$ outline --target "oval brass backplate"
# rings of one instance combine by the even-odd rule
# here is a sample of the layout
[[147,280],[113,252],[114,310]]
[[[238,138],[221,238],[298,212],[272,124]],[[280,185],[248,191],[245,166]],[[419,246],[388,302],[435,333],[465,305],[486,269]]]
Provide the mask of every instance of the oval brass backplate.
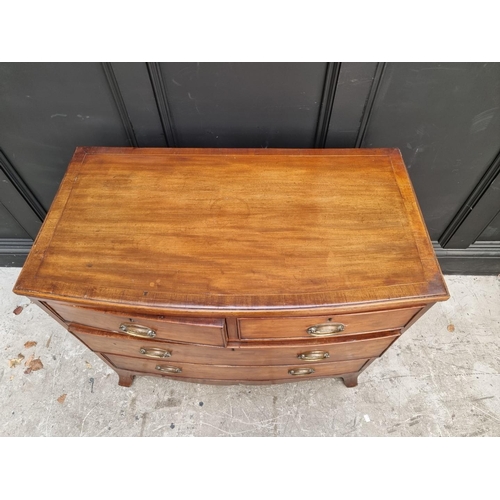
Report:
[[297,357],[302,360],[305,361],[316,361],[324,359],[329,358],[329,352],[325,351],[307,351],[309,352],[300,353]]
[[154,348],[141,347],[139,351],[142,355],[155,358],[166,358],[171,357],[172,353],[171,351]]
[[296,369],[291,369],[287,372],[291,375],[296,376],[302,376],[312,374],[316,371],[312,368],[298,368]]
[[123,323],[119,325],[119,330],[131,336],[146,338],[154,338],[156,335],[156,331],[149,327],[132,323]]
[[345,325],[341,323],[324,323],[316,325],[307,328],[307,333],[312,336],[321,337],[330,336],[335,335],[345,330]]
[[170,366],[163,366],[157,365],[155,368],[156,370],[169,373],[178,373],[182,372],[182,369],[180,367]]

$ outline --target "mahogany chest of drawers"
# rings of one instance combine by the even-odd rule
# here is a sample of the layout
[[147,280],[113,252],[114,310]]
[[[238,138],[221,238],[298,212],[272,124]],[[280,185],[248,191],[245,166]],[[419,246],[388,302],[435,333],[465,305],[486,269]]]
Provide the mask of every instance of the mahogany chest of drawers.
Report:
[[129,386],[135,375],[160,375],[187,381],[215,383],[274,383],[321,377],[341,377],[347,386],[356,386],[358,375],[385,350],[435,302],[448,299],[448,292],[436,259],[402,157],[397,149],[307,150],[78,148],[13,291],[31,298],[118,373],[120,385]]

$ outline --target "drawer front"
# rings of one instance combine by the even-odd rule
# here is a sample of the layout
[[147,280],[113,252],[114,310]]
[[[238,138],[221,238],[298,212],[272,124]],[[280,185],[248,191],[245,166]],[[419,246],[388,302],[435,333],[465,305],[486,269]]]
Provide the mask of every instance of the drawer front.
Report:
[[300,338],[304,339],[319,338],[329,338],[368,332],[398,329],[406,325],[421,308],[416,307],[396,310],[349,314],[323,316],[267,318],[242,318],[238,320],[241,340],[286,339]]
[[148,340],[152,338],[180,342],[210,345],[221,346],[225,345],[224,319],[184,318],[140,315],[126,316],[121,314],[62,304],[49,303],[50,307],[68,323],[75,323],[118,333],[126,337],[141,338]]
[[355,360],[320,364],[313,367],[299,364],[272,366],[237,366],[179,363],[172,360],[145,360],[129,357],[108,354],[104,356],[117,368],[130,371],[160,375],[167,375],[175,377],[193,379],[237,381],[257,381],[288,380],[340,375],[359,371],[368,360]]
[[120,335],[83,328],[77,325],[71,325],[69,330],[91,349],[95,352],[123,355],[146,359],[166,359],[170,362],[185,362],[199,364],[245,365],[286,365],[294,363],[308,365],[356,359],[366,359],[380,356],[399,336],[399,332],[394,331],[385,333],[369,334],[358,340],[333,339],[330,343],[320,343],[312,342],[300,345],[275,347],[271,346],[222,348],[218,347],[208,347],[152,341],[145,341],[140,339],[124,338]]

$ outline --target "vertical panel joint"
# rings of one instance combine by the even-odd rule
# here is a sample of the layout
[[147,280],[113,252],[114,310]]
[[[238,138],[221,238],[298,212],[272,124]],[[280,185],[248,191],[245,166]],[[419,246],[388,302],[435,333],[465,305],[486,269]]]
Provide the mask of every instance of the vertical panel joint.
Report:
[[366,133],[375,101],[382,79],[386,67],[386,63],[379,62],[376,67],[370,91],[368,95],[367,100],[361,120],[357,137],[355,143],[355,147],[359,148],[362,146]]
[[333,109],[340,71],[341,63],[337,62],[329,62],[327,64],[323,91],[319,113],[315,137],[315,148],[323,148],[325,147]]
[[103,62],[102,65],[109,87],[122,122],[129,142],[132,147],[138,147],[138,143],[132,123],[129,117],[123,97],[111,63],[107,62]]
[[146,63],[148,70],[150,79],[158,109],[163,130],[168,146],[173,147],[177,146],[177,140],[173,125],[172,116],[169,107],[167,93],[159,63],[155,62]]

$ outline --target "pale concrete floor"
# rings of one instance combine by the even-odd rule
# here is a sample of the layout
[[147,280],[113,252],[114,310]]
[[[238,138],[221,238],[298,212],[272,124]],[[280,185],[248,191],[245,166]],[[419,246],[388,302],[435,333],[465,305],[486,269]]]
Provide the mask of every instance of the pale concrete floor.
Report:
[[[496,277],[475,277],[455,276],[446,278],[452,297],[448,302],[437,305],[404,335],[389,351],[362,374],[357,388],[347,389],[339,379],[326,379],[270,386],[213,386],[192,384],[151,377],[138,377],[131,388],[118,387],[116,374],[47,315],[26,299],[10,292],[20,269],[0,268],[0,436],[500,436],[500,280]],[[25,362],[33,354],[41,359],[44,368],[26,375]],[[10,368],[8,362],[20,353],[26,356],[20,365]],[[12,313],[21,304],[29,304],[18,316]],[[23,347],[28,340],[38,342],[34,348]],[[64,393],[66,398],[62,403],[57,401]]]

